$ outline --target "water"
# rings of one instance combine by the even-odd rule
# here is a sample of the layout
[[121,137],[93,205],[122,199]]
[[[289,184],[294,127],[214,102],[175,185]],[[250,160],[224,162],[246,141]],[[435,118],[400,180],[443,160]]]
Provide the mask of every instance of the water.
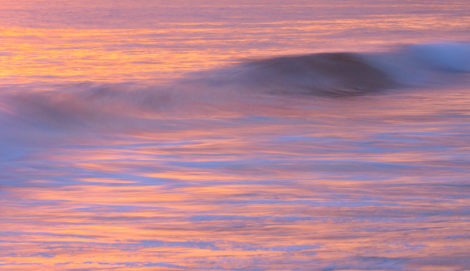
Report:
[[[469,192],[470,162],[470,112],[468,35],[470,31],[470,9],[467,1],[299,1],[174,1],[170,4],[160,1],[19,1],[3,1],[0,14],[0,270],[413,270],[469,270],[470,223]],[[323,54],[332,52],[349,52],[345,54]]]

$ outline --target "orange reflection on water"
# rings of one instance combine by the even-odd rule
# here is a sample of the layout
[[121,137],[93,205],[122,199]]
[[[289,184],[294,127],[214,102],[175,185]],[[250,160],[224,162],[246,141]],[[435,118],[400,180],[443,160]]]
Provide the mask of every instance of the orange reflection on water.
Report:
[[[469,245],[467,211],[470,201],[466,194],[467,162],[464,158],[468,150],[466,141],[458,136],[465,131],[467,98],[460,96],[466,89],[450,89],[446,92],[427,90],[339,100],[327,99],[311,102],[316,105],[308,108],[304,97],[290,97],[292,103],[278,108],[277,99],[263,101],[264,107],[254,107],[252,112],[263,112],[264,118],[235,119],[231,117],[201,120],[202,128],[182,125],[179,130],[153,131],[121,130],[127,140],[105,140],[85,135],[81,145],[55,147],[22,160],[26,165],[24,175],[15,177],[21,185],[6,182],[2,189],[1,209],[2,215],[1,255],[2,269],[23,270],[34,267],[65,269],[204,269],[215,266],[219,269],[252,268],[278,269],[307,266],[318,269],[337,264],[335,268],[396,268],[432,270],[438,261],[447,268],[459,269],[466,265],[466,251]],[[447,107],[439,102],[445,99],[453,107],[453,112],[442,113]],[[448,126],[454,127],[453,134],[444,134]],[[289,122],[284,118],[290,107]],[[181,121],[182,115],[171,121]],[[238,129],[227,127],[228,122]],[[444,153],[440,148],[453,151]]]
[[[366,50],[390,44],[390,39],[400,43],[413,43],[439,39],[465,39],[469,24],[468,15],[463,12],[458,1],[444,4],[440,3],[390,7],[390,3],[365,2],[360,6],[367,11],[363,14],[348,14],[351,9],[357,8],[353,2],[335,7],[350,16],[327,16],[321,11],[331,12],[325,3],[280,4],[262,3],[267,13],[255,14],[264,16],[280,8],[293,12],[300,8],[312,11],[308,17],[298,18],[280,17],[261,20],[248,14],[247,4],[229,5],[236,12],[241,12],[240,17],[227,17],[231,22],[218,19],[221,9],[227,8],[227,3],[201,5],[201,10],[213,16],[202,20],[194,12],[186,15],[196,17],[180,21],[159,10],[174,9],[173,5],[144,1],[141,6],[129,5],[125,1],[114,8],[126,8],[130,17],[136,12],[131,21],[120,21],[118,15],[105,20],[111,11],[106,12],[110,1],[105,1],[101,4],[78,1],[75,6],[64,2],[40,3],[36,1],[7,1],[0,13],[4,17],[0,21],[0,35],[3,41],[0,46],[0,78],[18,83],[65,80],[70,81],[117,82],[133,80],[166,80],[177,77],[184,73],[204,70],[243,59],[324,51],[351,51]],[[439,13],[400,13],[401,9],[419,10],[424,8],[439,10]],[[80,24],[66,17],[73,10],[83,12]],[[461,12],[461,16],[446,16],[453,12]],[[48,18],[47,10],[58,18]],[[180,11],[190,7],[183,3]],[[387,32],[387,39],[383,39],[383,32]],[[95,8],[97,15],[89,10]],[[419,31],[420,35],[410,34]],[[152,17],[152,12],[159,12]],[[92,17],[100,15],[104,18]],[[241,15],[248,16],[245,20]]]
[[[0,97],[0,270],[409,270],[465,270],[470,264],[467,250],[470,245],[469,220],[469,103],[468,87],[396,90],[364,96],[331,98],[303,95],[271,95],[249,90],[200,87],[191,75],[181,77],[183,72],[196,72],[251,58],[330,51],[367,51],[397,43],[413,43],[437,39],[466,40],[470,23],[466,0],[438,2],[344,1],[337,3],[318,1],[182,1],[167,3],[160,1],[62,1],[0,0],[0,77],[2,81]],[[176,84],[170,91],[153,81],[170,81],[177,78],[188,83]],[[19,103],[6,94],[17,93]]]

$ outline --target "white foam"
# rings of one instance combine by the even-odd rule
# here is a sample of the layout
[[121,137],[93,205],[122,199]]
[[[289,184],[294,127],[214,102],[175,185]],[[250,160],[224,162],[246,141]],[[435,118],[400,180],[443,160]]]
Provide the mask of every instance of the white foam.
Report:
[[440,43],[433,43],[413,45],[409,46],[409,51],[412,57],[423,63],[431,66],[434,68],[457,72],[470,72],[470,45],[466,43],[450,42],[444,42]]

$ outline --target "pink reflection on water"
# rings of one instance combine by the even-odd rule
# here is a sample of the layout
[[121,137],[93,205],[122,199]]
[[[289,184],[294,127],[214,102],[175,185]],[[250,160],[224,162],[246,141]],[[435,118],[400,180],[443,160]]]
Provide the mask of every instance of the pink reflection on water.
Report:
[[[466,88],[443,91],[421,90],[341,99],[265,96],[263,100],[239,102],[259,104],[241,114],[206,118],[206,107],[198,117],[196,108],[190,116],[179,115],[173,120],[169,114],[160,119],[158,110],[153,113],[161,125],[141,130],[126,124],[114,138],[109,134],[85,133],[79,129],[70,138],[43,151],[21,158],[16,166],[21,175],[8,177],[2,189],[2,224],[3,268],[23,270],[41,265],[45,268],[203,269],[215,266],[220,269],[247,268],[326,268],[410,268],[426,270],[440,262],[443,267],[457,269],[466,266],[465,250],[469,246],[466,231],[469,200],[466,196],[468,172],[467,141],[461,135],[468,133]],[[178,129],[161,129],[168,123],[179,123]],[[75,145],[76,137],[82,137],[81,144]],[[429,255],[439,255],[439,261]]]
[[[445,84],[421,88],[395,89],[368,95],[331,98],[295,93],[281,95],[250,88],[197,81],[199,73],[183,76],[174,85],[168,84],[183,73],[205,70],[249,58],[337,51],[375,51],[392,43],[414,43],[437,39],[459,40],[468,38],[469,10],[465,1],[428,2],[354,1],[337,2],[309,1],[200,1],[194,2],[131,1],[6,1],[0,6],[0,77],[2,81],[0,102],[0,270],[294,270],[464,270],[468,267],[469,227],[469,103],[468,86]],[[204,72],[219,75],[223,69]]]

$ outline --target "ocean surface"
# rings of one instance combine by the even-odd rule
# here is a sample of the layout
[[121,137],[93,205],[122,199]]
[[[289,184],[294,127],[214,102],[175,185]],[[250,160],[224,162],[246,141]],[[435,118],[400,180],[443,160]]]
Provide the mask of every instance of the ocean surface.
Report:
[[470,270],[470,8],[469,0],[429,1],[361,0],[220,0],[167,1],[155,0],[0,0],[0,270],[389,270]]

